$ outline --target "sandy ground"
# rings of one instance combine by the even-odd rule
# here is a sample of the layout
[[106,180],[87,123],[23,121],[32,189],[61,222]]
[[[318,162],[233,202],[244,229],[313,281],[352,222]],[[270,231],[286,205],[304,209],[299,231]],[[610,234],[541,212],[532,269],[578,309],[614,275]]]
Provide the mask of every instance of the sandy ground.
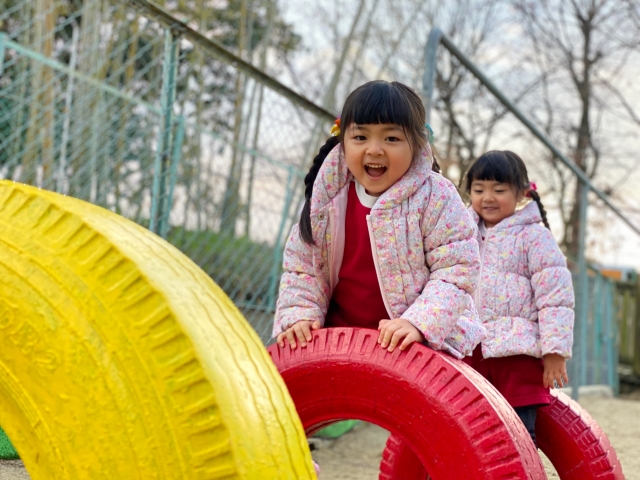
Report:
[[[337,440],[311,439],[314,446],[313,456],[321,468],[320,480],[377,480],[381,456],[388,434],[385,430],[370,424],[361,424],[353,430]],[[582,398],[580,402],[595,419],[610,439],[619,457],[627,480],[640,480],[640,395],[640,391],[635,394],[616,399],[606,398]],[[0,461],[0,480],[28,480],[29,476],[20,461]],[[543,457],[549,479],[559,478],[550,463]]]
[[21,461],[17,460],[0,460],[0,480],[27,480],[30,478],[28,474],[24,468]]

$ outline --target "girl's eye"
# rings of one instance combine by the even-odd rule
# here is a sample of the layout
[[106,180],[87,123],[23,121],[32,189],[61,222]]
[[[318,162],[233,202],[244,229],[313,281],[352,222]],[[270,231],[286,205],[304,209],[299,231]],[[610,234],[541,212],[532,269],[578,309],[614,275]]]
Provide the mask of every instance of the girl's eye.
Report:
[[484,192],[481,190],[474,190],[473,193],[477,194],[481,194]]
[[357,135],[353,138],[358,141],[362,141],[366,140],[366,137],[362,135]]
[[396,142],[401,140],[397,137],[388,137],[387,140],[391,142]]
[[507,190],[495,190],[495,193],[503,193]]

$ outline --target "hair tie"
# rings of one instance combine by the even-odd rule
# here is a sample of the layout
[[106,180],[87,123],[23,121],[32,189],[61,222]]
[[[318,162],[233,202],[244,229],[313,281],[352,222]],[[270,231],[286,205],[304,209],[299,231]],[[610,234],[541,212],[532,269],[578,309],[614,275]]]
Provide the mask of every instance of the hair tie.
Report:
[[427,123],[425,123],[425,127],[428,131],[429,132],[428,139],[429,143],[432,144],[433,144],[435,139],[434,132],[431,126]]
[[537,186],[534,182],[530,182],[527,192],[525,196],[531,198],[531,192],[533,191],[537,191]]
[[335,122],[330,131],[330,134],[333,136],[339,136],[340,134],[340,117],[338,117],[335,121]]

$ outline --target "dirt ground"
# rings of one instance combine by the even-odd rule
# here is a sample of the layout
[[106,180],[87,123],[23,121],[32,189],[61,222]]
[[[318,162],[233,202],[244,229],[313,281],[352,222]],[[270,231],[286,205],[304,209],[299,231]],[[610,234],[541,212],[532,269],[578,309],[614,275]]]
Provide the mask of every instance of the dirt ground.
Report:
[[[381,456],[388,434],[385,430],[370,424],[361,424],[353,430],[337,440],[312,439],[314,446],[313,457],[321,468],[320,480],[377,480]],[[595,419],[609,438],[619,457],[627,480],[640,480],[640,396],[640,392],[620,398],[581,398],[580,402]],[[20,461],[0,461],[0,480],[28,480],[29,476]],[[543,457],[549,479],[559,478],[550,463]]]
[[24,468],[21,461],[17,460],[0,460],[0,480],[27,480],[30,478],[28,474]]

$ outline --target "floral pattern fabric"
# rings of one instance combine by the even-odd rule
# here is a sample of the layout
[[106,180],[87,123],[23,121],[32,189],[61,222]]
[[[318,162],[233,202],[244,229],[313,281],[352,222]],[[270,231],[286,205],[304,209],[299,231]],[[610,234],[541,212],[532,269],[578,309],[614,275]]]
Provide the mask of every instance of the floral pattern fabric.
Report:
[[[549,353],[557,353],[566,358],[570,358],[573,339],[574,311],[574,296],[571,275],[566,265],[566,260],[549,230],[540,224],[541,218],[538,206],[534,201],[487,231],[486,238],[481,242],[481,276],[475,296],[476,306],[483,324],[487,330],[487,336],[482,343],[483,358],[498,357],[525,354],[540,358]],[[470,212],[476,221],[481,220],[471,207]]]

